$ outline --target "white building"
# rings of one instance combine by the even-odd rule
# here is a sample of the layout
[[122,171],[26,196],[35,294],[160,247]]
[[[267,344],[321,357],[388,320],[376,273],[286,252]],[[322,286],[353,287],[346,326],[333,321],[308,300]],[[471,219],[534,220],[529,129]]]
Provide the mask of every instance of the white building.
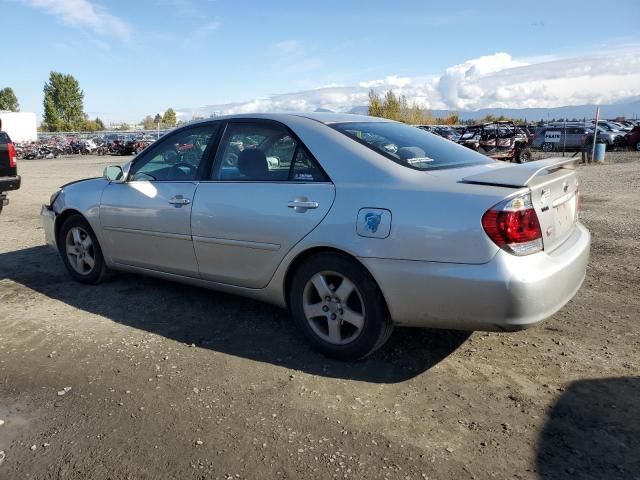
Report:
[[37,125],[36,114],[31,112],[20,112],[0,111],[0,119],[2,122],[2,130],[6,132],[13,142],[20,142],[37,141]]

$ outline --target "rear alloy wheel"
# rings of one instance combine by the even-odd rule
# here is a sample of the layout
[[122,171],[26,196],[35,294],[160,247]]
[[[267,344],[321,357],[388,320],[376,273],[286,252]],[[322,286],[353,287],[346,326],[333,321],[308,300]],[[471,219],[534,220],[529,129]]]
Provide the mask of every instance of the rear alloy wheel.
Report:
[[81,215],[72,215],[62,224],[58,243],[65,267],[73,278],[83,283],[94,284],[100,283],[107,275],[109,271],[105,264],[101,249],[95,235],[87,221]]
[[549,152],[553,151],[553,144],[548,142],[544,143],[543,142],[542,149],[545,152]]
[[638,151],[640,151],[640,141],[638,141],[635,146],[635,149]]
[[313,256],[302,265],[294,275],[290,295],[290,304],[292,315],[314,348],[328,356],[345,360],[354,360],[367,356],[383,345],[390,334],[393,327],[388,317],[382,295],[374,280],[362,265],[346,256],[329,253],[322,253]]

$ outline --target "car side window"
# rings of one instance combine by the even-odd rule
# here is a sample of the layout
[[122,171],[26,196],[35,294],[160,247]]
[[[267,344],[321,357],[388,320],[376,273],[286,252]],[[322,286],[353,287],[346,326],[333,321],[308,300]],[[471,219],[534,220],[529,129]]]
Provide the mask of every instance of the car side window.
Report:
[[[219,146],[215,166],[211,175],[211,180],[232,181],[325,181],[314,179],[323,177],[322,171],[315,163],[306,150],[292,135],[285,127],[276,123],[258,122],[247,122],[235,123],[231,122],[228,126]],[[299,178],[291,174],[295,163],[297,166]]]
[[304,147],[299,147],[290,171],[290,180],[302,182],[323,182],[328,181],[327,176],[307,152]]
[[139,160],[133,163],[129,175],[129,181],[187,181],[196,179],[197,173],[201,163],[203,161],[208,144],[218,128],[218,124],[208,124],[190,128],[168,136],[159,140],[148,149]]

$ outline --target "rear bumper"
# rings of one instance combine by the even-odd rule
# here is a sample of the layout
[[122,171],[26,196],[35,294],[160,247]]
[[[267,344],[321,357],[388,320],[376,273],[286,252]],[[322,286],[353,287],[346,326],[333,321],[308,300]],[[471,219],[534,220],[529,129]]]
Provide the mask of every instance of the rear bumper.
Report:
[[46,244],[56,249],[57,249],[57,246],[55,238],[55,220],[56,214],[50,206],[44,205],[41,207],[41,211],[40,215],[45,235],[45,240]]
[[21,176],[10,176],[8,177],[0,177],[0,192],[5,192],[19,189],[21,184]]
[[475,265],[364,258],[360,259],[376,279],[384,295],[394,322],[399,325],[436,328],[472,330],[503,331],[524,329],[550,317],[567,303],[576,294],[584,279],[589,256],[590,234],[586,228],[579,224],[573,234],[560,246],[550,253],[543,252],[525,257],[517,257],[501,251],[487,264]]

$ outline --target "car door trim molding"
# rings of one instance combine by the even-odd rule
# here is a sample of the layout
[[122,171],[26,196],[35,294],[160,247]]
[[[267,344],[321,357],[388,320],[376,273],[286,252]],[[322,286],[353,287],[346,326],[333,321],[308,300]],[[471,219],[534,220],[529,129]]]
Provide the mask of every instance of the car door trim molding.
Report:
[[274,251],[278,251],[282,246],[278,244],[257,242],[243,240],[227,239],[211,237],[192,236],[194,242],[198,242],[214,244],[234,246],[263,250]]
[[191,241],[191,236],[189,235],[155,231],[143,230],[127,228],[106,226],[102,226],[103,230],[107,230],[112,231],[126,233],[146,235],[150,236],[161,237]]

